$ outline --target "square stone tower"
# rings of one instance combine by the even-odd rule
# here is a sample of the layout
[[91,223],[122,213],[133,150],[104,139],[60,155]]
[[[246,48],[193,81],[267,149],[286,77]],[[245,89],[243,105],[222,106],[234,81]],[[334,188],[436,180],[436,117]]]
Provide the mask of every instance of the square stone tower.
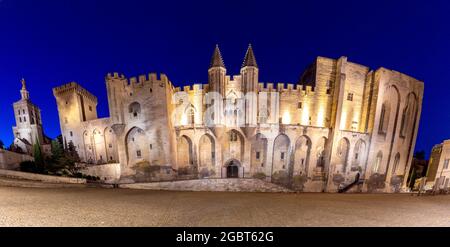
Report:
[[[40,109],[30,101],[29,93],[26,88],[26,83],[24,79],[22,79],[22,89],[20,90],[21,94],[21,99],[13,104],[14,111],[16,123],[16,126],[13,126],[13,132],[15,140],[14,144],[22,148],[24,152],[31,152],[31,148],[35,143],[40,145],[44,144],[44,137],[41,116]],[[23,149],[26,148],[27,150]]]

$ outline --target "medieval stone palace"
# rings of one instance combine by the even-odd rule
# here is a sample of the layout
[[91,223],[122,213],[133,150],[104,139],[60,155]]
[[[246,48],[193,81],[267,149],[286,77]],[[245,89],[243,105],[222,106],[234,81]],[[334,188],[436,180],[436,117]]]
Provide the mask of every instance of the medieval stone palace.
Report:
[[209,66],[207,84],[197,84],[181,88],[175,87],[165,74],[152,74],[129,78],[116,72],[105,77],[107,90],[110,118],[97,118],[97,98],[78,84],[73,82],[54,88],[64,143],[73,142],[84,162],[92,164],[121,163],[121,180],[127,182],[142,182],[164,180],[202,178],[259,178],[303,191],[335,191],[354,185],[361,191],[374,190],[389,192],[399,191],[404,188],[415,144],[421,111],[424,83],[409,76],[384,68],[372,70],[365,66],[348,61],[344,56],[336,60],[318,56],[303,73],[297,83],[264,83],[259,80],[259,69],[252,47],[248,47],[239,75],[229,76],[218,46],[216,46]]

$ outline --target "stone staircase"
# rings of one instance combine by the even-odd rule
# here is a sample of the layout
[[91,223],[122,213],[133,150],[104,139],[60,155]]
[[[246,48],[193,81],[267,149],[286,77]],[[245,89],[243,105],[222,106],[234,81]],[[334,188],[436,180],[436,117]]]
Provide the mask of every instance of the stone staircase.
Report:
[[181,191],[210,191],[233,192],[292,192],[292,191],[281,186],[258,179],[197,179],[193,180],[173,181],[157,182],[145,183],[123,184],[118,185],[120,188],[135,189],[162,190]]
[[21,179],[2,177],[0,175],[0,186],[7,187],[14,187],[35,188],[84,188],[88,186],[87,184],[75,184],[55,183],[51,183],[39,181]]

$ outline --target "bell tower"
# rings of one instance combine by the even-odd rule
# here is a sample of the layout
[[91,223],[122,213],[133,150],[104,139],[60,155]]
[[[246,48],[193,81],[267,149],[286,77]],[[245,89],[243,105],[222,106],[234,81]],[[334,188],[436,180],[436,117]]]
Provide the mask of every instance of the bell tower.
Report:
[[208,71],[208,75],[209,89],[210,92],[216,92],[225,97],[226,83],[226,70],[218,45],[216,45],[212,58],[211,57],[210,67]]
[[13,128],[14,139],[20,139],[21,141],[30,145],[38,144],[40,145],[44,144],[44,137],[41,116],[40,109],[35,105],[31,102],[30,98],[29,93],[26,87],[26,83],[24,79],[21,80],[22,87],[20,91],[21,95],[21,99],[13,104],[14,111],[16,124]]
[[245,123],[248,125],[257,125],[258,109],[258,100],[259,70],[251,44],[249,44],[247,51],[244,58],[240,73],[241,73],[242,82],[241,87],[245,96]]
[[243,63],[241,69],[242,83],[242,87],[244,91],[244,93],[251,92],[257,92],[258,90],[258,85],[259,70],[251,44],[249,44]]

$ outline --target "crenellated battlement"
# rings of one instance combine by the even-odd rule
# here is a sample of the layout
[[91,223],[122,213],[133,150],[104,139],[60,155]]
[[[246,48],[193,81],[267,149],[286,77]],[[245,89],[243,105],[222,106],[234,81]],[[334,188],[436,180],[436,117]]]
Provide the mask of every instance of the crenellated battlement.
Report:
[[259,90],[263,92],[265,91],[267,92],[271,92],[273,91],[281,93],[293,93],[303,95],[307,95],[314,94],[316,90],[315,89],[317,88],[307,85],[302,85],[298,84],[288,83],[278,82],[280,83],[259,83]]
[[74,92],[79,94],[91,100],[96,103],[98,102],[97,99],[97,97],[95,96],[76,82],[69,82],[71,83],[64,84],[64,85],[53,88],[53,93],[55,97],[61,96],[64,94],[68,93],[72,93]]
[[194,93],[194,94],[198,93],[202,93],[208,90],[209,87],[208,84],[191,84],[193,85],[189,85],[182,87],[176,87],[174,88],[174,92],[181,92]]
[[151,87],[153,87],[155,83],[156,84],[160,85],[161,83],[168,84],[170,88],[174,89],[174,87],[166,75],[163,73],[157,74],[159,73],[150,73],[147,75],[141,75],[128,78],[127,78],[122,74],[118,75],[120,74],[116,72],[112,73],[108,73],[105,79],[108,82],[120,82],[124,84],[124,87],[133,89],[143,87],[147,85]]

